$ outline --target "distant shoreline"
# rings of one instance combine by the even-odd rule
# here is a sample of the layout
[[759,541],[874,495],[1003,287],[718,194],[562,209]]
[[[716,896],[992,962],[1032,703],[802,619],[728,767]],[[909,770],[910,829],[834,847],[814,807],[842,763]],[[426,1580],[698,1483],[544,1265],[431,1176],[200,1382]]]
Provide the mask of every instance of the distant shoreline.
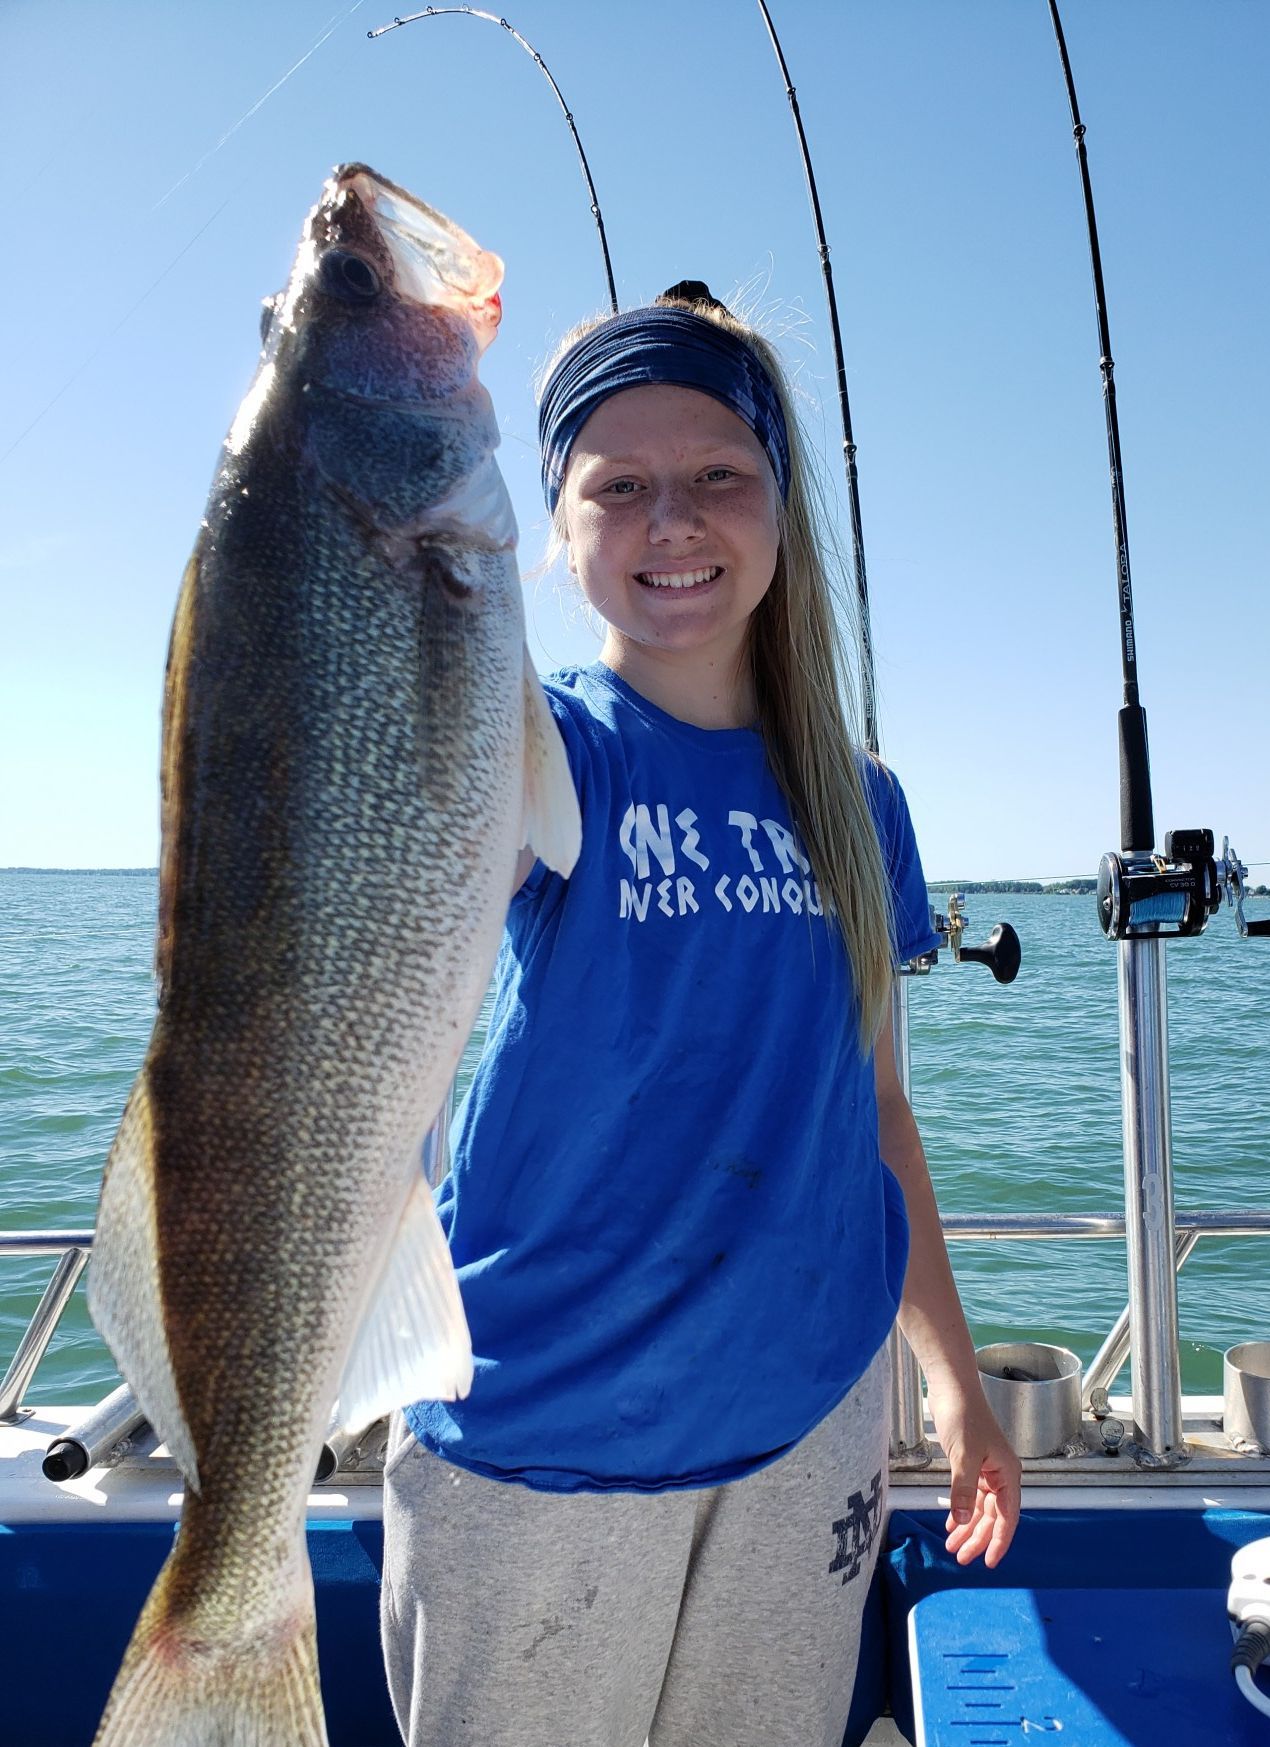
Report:
[[960,881],[940,880],[927,882],[928,891],[934,893],[1007,894],[1038,895],[1090,895],[1096,892],[1097,880],[1091,877],[1049,882],[1017,880],[970,880]]
[[[1082,878],[1050,883],[1000,880],[976,881],[927,881],[927,888],[929,893],[1006,894],[1059,896],[1088,896],[1096,891],[1096,878]],[[55,875],[87,876],[103,874],[158,878],[158,867],[110,868],[72,868],[17,866],[0,867],[0,874]],[[1270,886],[1248,887],[1246,895],[1250,897],[1270,896]]]
[[[928,881],[927,888],[929,893],[1008,894],[1062,896],[1074,895],[1085,896],[1097,893],[1097,879],[1078,878],[1058,882],[1008,881]],[[1245,897],[1270,897],[1270,888],[1264,884],[1246,887]]]
[[87,875],[106,874],[140,877],[144,876],[157,877],[159,871],[157,866],[147,867],[103,867],[81,868],[21,866],[0,866],[0,874],[35,874],[83,876]]

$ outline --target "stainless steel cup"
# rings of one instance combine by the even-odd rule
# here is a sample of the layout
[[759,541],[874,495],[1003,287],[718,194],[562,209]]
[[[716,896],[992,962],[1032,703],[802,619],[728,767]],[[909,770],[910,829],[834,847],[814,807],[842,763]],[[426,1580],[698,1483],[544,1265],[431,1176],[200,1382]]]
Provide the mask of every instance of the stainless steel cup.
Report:
[[1224,1403],[1223,1426],[1227,1436],[1235,1446],[1256,1445],[1270,1452],[1270,1341],[1254,1341],[1236,1345],[1225,1352],[1223,1365]]
[[976,1355],[985,1395],[1005,1435],[1020,1458],[1057,1455],[1078,1435],[1081,1423],[1081,1366],[1078,1357],[1068,1349],[1039,1342],[998,1343],[978,1349]]

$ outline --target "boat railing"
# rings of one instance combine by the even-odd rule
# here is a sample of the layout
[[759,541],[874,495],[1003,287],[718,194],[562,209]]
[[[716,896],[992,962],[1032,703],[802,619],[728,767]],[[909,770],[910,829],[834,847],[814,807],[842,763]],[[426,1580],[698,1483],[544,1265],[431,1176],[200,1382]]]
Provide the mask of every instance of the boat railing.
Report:
[[[15,1422],[25,1416],[24,1398],[92,1251],[93,1233],[90,1229],[0,1232],[0,1259],[57,1258],[53,1274],[26,1328],[0,1387],[0,1425]],[[1074,1240],[1125,1240],[1127,1222],[1122,1214],[1103,1212],[1072,1213],[948,1214],[941,1220],[946,1239],[954,1243]],[[1233,1239],[1270,1236],[1270,1209],[1256,1210],[1177,1210],[1175,1264],[1179,1270],[1201,1239]],[[924,1416],[919,1377],[907,1375],[906,1351],[895,1355],[892,1383],[892,1453],[901,1460],[925,1449]],[[1082,1381],[1082,1403],[1087,1411],[1096,1392],[1108,1389],[1131,1352],[1131,1314],[1126,1305],[1088,1367]]]
[[24,1416],[23,1399],[89,1258],[93,1235],[92,1230],[64,1231],[45,1230],[22,1233],[0,1233],[0,1258],[29,1259],[56,1255],[58,1259],[53,1274],[27,1326],[0,1388],[0,1425],[14,1422]]

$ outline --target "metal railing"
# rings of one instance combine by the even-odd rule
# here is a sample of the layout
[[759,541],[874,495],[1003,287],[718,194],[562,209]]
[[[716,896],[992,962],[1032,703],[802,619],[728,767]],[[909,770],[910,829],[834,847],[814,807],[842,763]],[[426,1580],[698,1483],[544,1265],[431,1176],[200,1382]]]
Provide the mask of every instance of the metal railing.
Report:
[[[9,1369],[0,1385],[0,1425],[11,1424],[24,1417],[23,1398],[51,1340],[72,1293],[88,1261],[94,1237],[92,1229],[63,1231],[0,1232],[0,1257],[33,1259],[56,1254],[59,1261],[19,1345]],[[452,1081],[439,1114],[425,1137],[422,1163],[428,1182],[434,1188],[443,1180],[449,1169],[448,1133],[456,1102],[456,1086]]]
[[[1060,1214],[945,1215],[941,1222],[947,1242],[990,1241],[1129,1240],[1129,1225],[1123,1214],[1097,1212]],[[1174,1214],[1173,1273],[1179,1272],[1201,1238],[1270,1237],[1270,1209],[1256,1210],[1177,1210]],[[901,1352],[892,1346],[892,1458],[902,1466],[918,1466],[927,1456],[920,1406],[913,1404],[911,1383],[904,1372],[913,1359],[907,1346]],[[1132,1330],[1137,1318],[1132,1303],[1124,1307],[1082,1379],[1082,1408],[1088,1411],[1094,1391],[1108,1389],[1132,1351]],[[1134,1420],[1141,1426],[1157,1422],[1160,1405],[1154,1398],[1157,1376],[1150,1371],[1145,1377],[1133,1376]]]
[[[0,1260],[57,1257],[55,1269],[0,1386],[0,1424],[12,1423],[23,1415],[22,1400],[88,1260],[94,1236],[91,1230],[46,1230],[27,1232],[0,1232]],[[945,1215],[941,1223],[948,1242],[989,1241],[1125,1240],[1128,1226],[1122,1214],[1095,1212],[1056,1214]],[[1270,1209],[1260,1210],[1178,1210],[1175,1215],[1175,1266],[1179,1270],[1202,1238],[1270,1237]],[[914,1391],[912,1372],[915,1362],[906,1346],[901,1353],[897,1336],[892,1345],[892,1440],[913,1463],[927,1460],[919,1383]],[[1130,1310],[1126,1305],[1086,1372],[1081,1391],[1086,1408],[1094,1389],[1109,1387],[1131,1351]]]
[[35,1258],[56,1254],[58,1259],[54,1272],[18,1346],[12,1362],[0,1386],[0,1424],[11,1423],[23,1416],[22,1401],[88,1259],[93,1235],[90,1231],[41,1231],[26,1233],[0,1233],[0,1257]]

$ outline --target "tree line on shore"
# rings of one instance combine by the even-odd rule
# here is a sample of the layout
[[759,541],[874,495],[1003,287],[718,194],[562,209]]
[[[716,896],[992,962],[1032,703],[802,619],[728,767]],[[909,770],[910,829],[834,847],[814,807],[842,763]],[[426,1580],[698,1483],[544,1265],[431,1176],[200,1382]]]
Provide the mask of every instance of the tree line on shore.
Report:
[[[956,881],[927,881],[929,893],[946,893],[955,892],[975,894],[1088,895],[1097,891],[1097,878],[1072,878],[1060,881],[1046,882],[1022,880]],[[1270,886],[1260,884],[1246,888],[1246,895],[1254,897],[1270,896]]]

